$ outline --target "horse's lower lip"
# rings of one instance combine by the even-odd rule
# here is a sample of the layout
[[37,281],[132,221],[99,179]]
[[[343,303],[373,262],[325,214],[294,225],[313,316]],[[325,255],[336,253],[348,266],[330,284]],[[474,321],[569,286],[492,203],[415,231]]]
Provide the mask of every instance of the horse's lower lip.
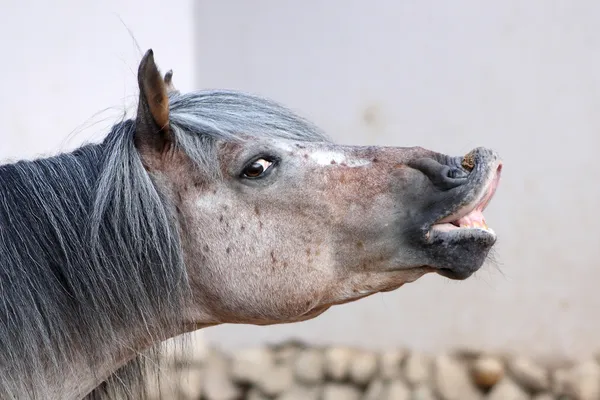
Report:
[[456,280],[464,280],[470,277],[474,272],[475,271],[463,270],[455,270],[447,268],[441,268],[436,271],[439,275],[443,276],[449,279]]
[[431,229],[431,233],[446,235],[469,234],[475,237],[479,236],[483,237],[487,236],[495,238],[496,234],[493,229],[486,226],[475,226],[463,227],[465,226],[458,227],[450,223],[446,223],[442,224],[437,224],[433,225]]

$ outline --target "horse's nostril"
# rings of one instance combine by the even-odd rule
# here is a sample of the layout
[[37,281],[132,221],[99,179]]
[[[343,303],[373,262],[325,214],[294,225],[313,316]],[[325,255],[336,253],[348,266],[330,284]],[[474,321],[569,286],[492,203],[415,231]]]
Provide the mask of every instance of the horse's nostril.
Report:
[[464,179],[468,176],[468,172],[463,170],[458,165],[460,161],[445,160],[444,164],[432,158],[422,158],[411,162],[410,166],[420,171],[428,177],[435,186],[442,190],[448,190],[458,186],[464,183]]

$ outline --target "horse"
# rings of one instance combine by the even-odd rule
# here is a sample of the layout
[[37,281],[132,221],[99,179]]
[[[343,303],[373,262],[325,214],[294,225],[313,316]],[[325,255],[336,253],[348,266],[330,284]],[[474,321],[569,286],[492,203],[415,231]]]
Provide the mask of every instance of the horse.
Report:
[[137,73],[139,100],[135,116],[118,120],[101,142],[84,144],[72,151],[0,165],[0,399],[141,398],[147,362],[163,341],[202,328],[227,323],[265,325],[291,323],[315,318],[335,305],[351,302],[381,292],[394,290],[431,272],[453,280],[467,279],[482,267],[496,241],[496,232],[487,227],[482,212],[493,197],[500,179],[502,162],[497,152],[480,146],[463,156],[451,156],[420,147],[350,146],[335,144],[318,126],[271,99],[233,90],[201,90],[183,94],[174,87],[172,70],[161,75],[151,48],[143,55]]

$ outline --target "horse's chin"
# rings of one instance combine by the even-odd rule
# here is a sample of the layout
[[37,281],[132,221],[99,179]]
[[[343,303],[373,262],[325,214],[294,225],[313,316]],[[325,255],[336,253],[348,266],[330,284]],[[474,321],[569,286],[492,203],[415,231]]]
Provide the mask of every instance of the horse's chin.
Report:
[[319,306],[312,309],[303,314],[296,317],[290,318],[285,320],[271,321],[261,321],[253,322],[252,325],[266,326],[293,323],[306,321],[315,318],[319,316],[329,309],[333,305],[326,305],[322,306]]
[[467,231],[441,235],[437,236],[429,247],[427,252],[430,260],[429,265],[432,270],[438,274],[447,278],[455,280],[465,280],[482,268],[486,261],[490,251],[496,240],[496,236],[485,231],[471,230]]

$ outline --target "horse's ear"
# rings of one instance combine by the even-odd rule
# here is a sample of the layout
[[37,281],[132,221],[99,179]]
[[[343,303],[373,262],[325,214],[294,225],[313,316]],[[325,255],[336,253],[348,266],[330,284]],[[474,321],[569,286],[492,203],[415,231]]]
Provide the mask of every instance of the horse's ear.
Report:
[[179,92],[175,87],[173,84],[173,72],[174,71],[170,70],[165,74],[164,79],[164,81],[166,85],[168,94],[169,93],[179,93]]
[[136,129],[135,138],[137,147],[146,150],[154,150],[162,153],[172,140],[169,123],[169,109],[168,88],[155,63],[152,48],[146,52],[141,61],[138,70],[138,81],[140,93],[136,122]]

